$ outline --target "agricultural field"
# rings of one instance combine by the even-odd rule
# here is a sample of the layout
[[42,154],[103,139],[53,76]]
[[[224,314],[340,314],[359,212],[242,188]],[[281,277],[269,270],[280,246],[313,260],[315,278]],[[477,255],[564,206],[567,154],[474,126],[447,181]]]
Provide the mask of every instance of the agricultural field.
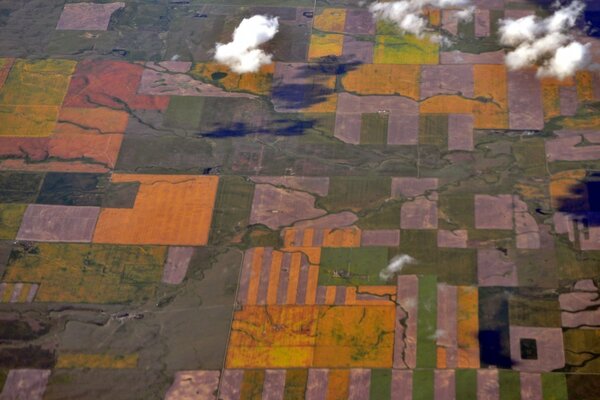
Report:
[[[458,7],[423,7],[425,35],[404,32],[394,23],[374,17],[367,2],[355,0],[88,0],[0,0],[0,399],[331,400],[598,400],[600,396],[600,42],[594,32],[576,34],[589,48],[591,65],[564,79],[537,76],[535,67],[514,70],[504,63],[510,48],[500,44],[498,31],[503,19],[551,15],[548,3],[525,0],[475,0],[472,19],[461,19]],[[229,43],[241,22],[257,15],[278,17],[278,33],[258,48],[271,60],[248,73],[216,61],[216,43]],[[600,8],[589,2],[584,19],[597,22]]]

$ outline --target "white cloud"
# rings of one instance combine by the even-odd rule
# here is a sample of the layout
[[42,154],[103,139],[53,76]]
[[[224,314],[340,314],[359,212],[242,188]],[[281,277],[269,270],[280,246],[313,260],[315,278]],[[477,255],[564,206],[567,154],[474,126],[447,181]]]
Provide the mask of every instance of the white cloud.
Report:
[[568,31],[574,28],[586,5],[579,1],[575,1],[567,6],[556,10],[552,16],[542,19],[532,15],[517,19],[501,20],[499,31],[501,44],[516,48],[506,55],[506,65],[511,69],[519,69],[536,65],[540,67],[537,73],[539,77],[546,76],[556,77],[562,79],[572,75],[578,70],[586,67],[590,62],[589,46],[575,41]]
[[262,65],[270,64],[272,60],[272,55],[266,53],[258,47],[272,39],[278,31],[279,23],[277,17],[268,17],[261,15],[256,15],[250,18],[245,18],[235,30],[233,34],[233,40],[227,44],[217,43],[216,46],[215,60],[230,67],[232,71],[238,73],[257,72]]
[[416,260],[412,257],[406,254],[402,254],[397,256],[392,259],[387,267],[380,271],[379,276],[381,280],[387,281],[396,273],[400,272],[406,265],[416,263]]
[[[375,2],[368,7],[370,11],[376,19],[389,21],[395,23],[401,31],[421,37],[427,32],[431,31],[428,27],[428,23],[423,14],[424,7],[450,8],[467,6],[471,0],[401,0],[392,2]],[[457,13],[458,20],[468,20],[472,17],[475,7],[466,7]],[[429,38],[434,41],[442,41],[443,39],[438,34],[430,34]]]

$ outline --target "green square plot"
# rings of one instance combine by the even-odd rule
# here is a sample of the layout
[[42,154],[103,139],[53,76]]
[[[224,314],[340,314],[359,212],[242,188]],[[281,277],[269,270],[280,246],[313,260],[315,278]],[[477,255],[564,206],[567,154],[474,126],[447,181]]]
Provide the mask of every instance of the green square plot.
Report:
[[0,204],[0,239],[10,240],[15,239],[24,213],[27,207],[25,204]]
[[439,194],[438,207],[440,217],[439,220],[440,228],[452,230],[457,229],[474,229],[474,196],[469,193],[449,193],[443,192]]
[[35,202],[44,175],[42,174],[19,172],[0,172],[0,203],[31,203]]
[[[567,280],[592,278],[600,276],[600,251],[587,251],[583,252],[576,249],[574,244],[567,241],[569,239],[562,237],[555,241],[556,245],[556,259],[558,266],[559,279],[569,279]],[[576,231],[576,236],[580,233]]]
[[345,210],[350,209],[356,211],[366,208],[373,208],[378,207],[381,202],[387,199],[391,196],[391,178],[387,177],[331,177],[329,191],[327,197],[319,199],[319,205],[328,210],[332,211]]
[[[413,371],[412,394],[412,400],[434,400],[434,373],[433,369],[418,369]],[[459,399],[466,399],[471,397],[456,397]]]
[[542,377],[542,394],[544,400],[568,400],[569,398],[567,390],[566,379],[564,374],[556,373],[543,373],[541,379]]
[[321,254],[321,262],[319,270],[319,285],[338,285],[342,286],[363,285],[380,285],[383,283],[379,277],[379,272],[387,266],[388,262],[388,249],[384,247],[366,247],[364,248],[323,248]]
[[401,203],[400,201],[389,201],[374,210],[368,210],[364,215],[360,215],[357,225],[362,229],[398,229],[400,225]]
[[196,130],[200,128],[203,110],[205,101],[203,97],[181,96],[172,96],[169,103],[165,116],[165,126],[184,129]]
[[361,125],[360,144],[387,144],[388,113],[364,113],[361,118]]
[[473,369],[457,369],[455,372],[455,381],[456,399],[477,399],[477,370]]
[[509,302],[510,325],[533,327],[561,327],[561,323],[560,306],[557,299],[538,299],[521,296],[513,296]]
[[499,370],[499,384],[500,400],[521,400],[520,387],[520,376],[518,371],[503,370]]
[[245,370],[240,393],[240,400],[257,400],[261,399],[263,390],[263,386],[265,378],[265,370]]
[[416,259],[417,263],[406,265],[402,271],[402,275],[409,275],[413,274],[422,275],[434,275],[438,277],[437,281],[455,285],[470,285],[476,283],[477,279],[477,270],[476,249],[448,248],[437,248],[437,231],[413,230],[401,230],[400,249],[390,249],[390,259],[394,256],[400,254],[407,254]]
[[304,369],[299,369],[295,370],[286,370],[286,377],[284,389],[284,399],[295,400],[299,400],[304,399],[308,377],[308,370]]
[[512,150],[518,166],[524,176],[546,176],[548,173],[546,166],[546,155],[544,138],[538,137],[533,138],[525,138],[513,143]]
[[36,203],[41,204],[61,205],[84,206],[100,206],[109,180],[109,176],[105,174],[48,172],[46,175],[38,196]]
[[448,115],[424,115],[419,117],[419,144],[426,145],[433,145],[442,148],[447,148],[448,138]]
[[427,37],[419,38],[413,35],[407,34],[403,35],[380,35],[376,36],[376,43],[374,53],[374,63],[387,64],[437,64],[439,60],[439,44],[433,42]]
[[217,244],[229,242],[232,238],[241,238],[246,231],[252,203],[254,191],[254,185],[241,177],[231,176],[222,176],[219,181],[219,185],[214,209],[209,240],[211,244]]
[[391,398],[391,386],[392,370],[388,369],[371,369],[370,395],[369,399],[380,400],[387,400]]

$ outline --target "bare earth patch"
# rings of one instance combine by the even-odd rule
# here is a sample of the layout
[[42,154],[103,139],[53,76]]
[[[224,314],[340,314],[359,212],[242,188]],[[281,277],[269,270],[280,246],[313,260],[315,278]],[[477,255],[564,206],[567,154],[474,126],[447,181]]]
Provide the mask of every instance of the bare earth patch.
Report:
[[185,400],[199,398],[208,400],[212,399],[216,399],[216,393],[218,388],[219,382],[220,371],[180,371],[176,372],[174,381],[165,396],[165,400]]
[[477,254],[478,276],[478,280],[479,286],[510,286],[514,287],[518,285],[517,268],[514,262],[507,257],[504,257],[502,251],[495,249],[479,249]]
[[120,2],[114,3],[99,4],[95,3],[76,3],[66,4],[61,15],[56,28],[58,30],[92,30],[107,31],[111,15],[117,10],[125,7],[125,3]]
[[48,241],[51,242],[91,242],[94,228],[100,212],[100,207],[78,206],[46,205],[30,204],[24,215],[17,237],[18,240]]
[[0,398],[10,400],[14,399],[41,400],[43,396],[51,371],[42,369],[17,369],[13,370],[10,370],[6,379]]
[[169,247],[167,258],[164,268],[162,282],[172,284],[180,284],[186,276],[187,270],[194,251],[194,247]]
[[257,184],[255,188],[253,203],[250,218],[250,224],[263,224],[272,229],[277,229],[283,226],[290,225],[295,222],[301,220],[317,218],[325,214],[324,210],[314,208],[315,197],[307,193],[275,187],[268,184]]
[[478,229],[513,229],[513,200],[511,195],[500,195],[496,196],[486,195],[475,195],[475,227]]

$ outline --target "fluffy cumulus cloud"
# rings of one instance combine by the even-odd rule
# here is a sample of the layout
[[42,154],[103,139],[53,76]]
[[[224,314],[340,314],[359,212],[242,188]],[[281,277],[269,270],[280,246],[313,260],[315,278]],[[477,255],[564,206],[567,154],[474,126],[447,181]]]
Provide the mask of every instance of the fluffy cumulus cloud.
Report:
[[395,257],[391,260],[387,267],[380,271],[379,276],[383,281],[387,281],[397,273],[398,273],[407,265],[416,263],[416,260],[412,257],[406,254],[402,254]]
[[[470,0],[401,0],[390,2],[378,2],[372,3],[369,7],[370,11],[376,19],[389,21],[395,23],[401,31],[421,37],[426,33],[429,32],[427,20],[423,14],[423,10],[427,7],[444,8],[460,8],[456,15],[459,20],[471,20],[474,9],[474,6],[469,6]],[[437,41],[441,40],[441,36],[434,34],[428,35],[432,40]]]
[[256,15],[249,18],[245,18],[235,30],[233,34],[233,40],[227,44],[217,43],[216,45],[215,60],[230,67],[233,72],[240,73],[257,72],[262,65],[271,64],[272,55],[266,53],[258,47],[267,42],[273,38],[278,31],[279,27],[278,17],[269,17],[261,15]]
[[562,79],[572,75],[578,70],[586,67],[590,61],[589,45],[584,45],[576,41],[569,32],[574,27],[586,5],[579,1],[575,1],[570,4],[555,11],[553,15],[543,19],[532,15],[517,19],[507,19],[501,21],[499,31],[501,44],[515,48],[506,55],[506,64],[511,69],[519,69],[535,65],[539,66],[538,73],[539,77],[550,76]]

